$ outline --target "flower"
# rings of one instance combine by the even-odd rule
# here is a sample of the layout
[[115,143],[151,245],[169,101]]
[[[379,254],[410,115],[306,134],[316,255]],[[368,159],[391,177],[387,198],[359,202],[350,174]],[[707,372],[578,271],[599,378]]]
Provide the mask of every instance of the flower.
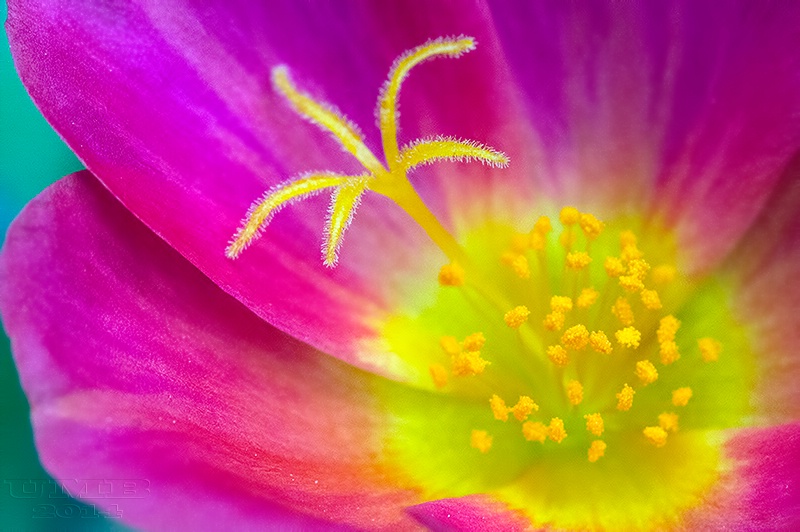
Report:
[[[798,8],[790,5],[707,4],[422,3],[302,4],[118,2],[114,3],[11,2],[8,29],[20,74],[38,105],[91,171],[67,177],[31,203],[13,225],[2,253],[0,305],[26,392],[42,461],[58,478],[107,479],[85,487],[91,501],[142,528],[204,527],[222,521],[243,529],[268,524],[394,528],[420,523],[435,528],[795,528],[800,520],[797,325],[799,116]],[[478,49],[463,57],[413,68],[402,94],[401,142],[433,137],[474,138],[492,147],[483,158],[510,156],[509,168],[443,163],[410,176],[425,210],[406,209],[393,193],[361,195],[382,172],[375,164],[357,185],[362,200],[335,269],[323,267],[317,249],[325,205],[309,199],[257,220],[251,237],[270,224],[246,251],[229,242],[252,200],[288,189],[271,187],[309,171],[364,176],[354,158],[315,126],[301,123],[293,95],[341,106],[372,154],[391,153],[370,130],[372,102],[394,58],[439,36],[474,36]],[[323,255],[334,264],[338,230]],[[133,494],[114,484],[114,478],[134,482]]]

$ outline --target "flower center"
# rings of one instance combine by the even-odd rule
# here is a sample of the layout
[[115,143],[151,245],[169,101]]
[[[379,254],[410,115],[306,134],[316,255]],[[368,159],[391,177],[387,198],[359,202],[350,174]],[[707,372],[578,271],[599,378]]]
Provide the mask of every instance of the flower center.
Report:
[[[674,263],[662,253],[651,266],[634,231],[615,229],[604,234],[605,224],[592,215],[567,206],[559,212],[560,232],[555,236],[550,218],[542,215],[528,234],[514,234],[505,251],[496,258],[505,275],[493,273],[490,278],[505,279],[504,290],[470,283],[469,275],[458,262],[442,266],[437,279],[443,288],[464,291],[463,298],[473,302],[461,312],[495,315],[495,322],[501,317],[507,330],[500,330],[498,352],[484,356],[487,337],[484,331],[476,331],[461,339],[450,334],[440,337],[441,356],[428,367],[434,386],[445,391],[452,379],[479,379],[491,371],[495,356],[501,373],[513,365],[503,359],[513,356],[525,371],[508,385],[490,378],[487,387],[495,390],[487,400],[494,420],[504,423],[514,420],[520,424],[519,437],[532,442],[562,444],[571,437],[584,447],[588,462],[596,462],[604,455],[608,445],[602,438],[606,430],[628,430],[635,426],[645,441],[658,448],[667,444],[670,434],[679,431],[680,410],[687,406],[694,390],[689,386],[678,386],[666,394],[647,394],[647,408],[661,410],[643,427],[628,414],[644,389],[659,380],[659,370],[673,365],[683,356],[677,340],[682,322],[669,312],[681,302],[680,294],[672,285],[681,282]],[[717,360],[723,346],[712,337],[701,337],[687,356],[698,357],[710,365]],[[490,451],[493,441],[491,426],[473,429],[469,444],[483,454]],[[476,273],[477,283],[481,283],[481,272]],[[528,388],[518,386],[529,379]]]

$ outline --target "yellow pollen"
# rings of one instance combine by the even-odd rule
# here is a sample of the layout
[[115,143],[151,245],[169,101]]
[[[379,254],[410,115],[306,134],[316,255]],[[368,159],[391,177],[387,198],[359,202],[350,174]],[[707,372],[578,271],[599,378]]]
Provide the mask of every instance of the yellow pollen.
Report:
[[676,413],[664,412],[659,415],[658,418],[659,426],[664,430],[668,432],[677,432],[678,428],[678,421],[679,417]]
[[576,350],[580,350],[586,347],[589,341],[589,333],[585,326],[581,324],[578,324],[567,329],[563,334],[561,340],[562,345],[569,349]]
[[612,313],[618,318],[622,325],[629,326],[633,325],[634,321],[634,315],[630,304],[626,298],[620,296],[616,301],[612,307]]
[[634,292],[641,291],[644,287],[644,282],[637,277],[633,275],[623,275],[619,277],[619,284],[625,291],[630,292]]
[[523,255],[519,255],[514,258],[510,265],[515,274],[521,279],[529,279],[531,274],[529,264],[527,258]]
[[593,463],[603,456],[607,447],[606,443],[601,440],[594,440],[590,445],[588,452],[588,460]]
[[604,263],[604,267],[608,276],[611,277],[618,277],[625,273],[626,269],[621,259],[614,257],[609,256],[605,259]]
[[557,331],[563,328],[565,321],[566,315],[560,312],[552,312],[547,314],[543,322],[545,328],[551,331]]
[[457,263],[453,262],[442,267],[439,272],[438,281],[441,286],[462,286],[465,281],[465,270]]
[[666,444],[667,438],[667,432],[659,426],[649,426],[644,429],[643,433],[646,439],[652,444],[657,447],[662,447]]
[[568,382],[566,389],[567,396],[570,403],[575,406],[579,405],[583,400],[583,387],[579,381],[575,380],[572,380]]
[[596,351],[603,354],[610,354],[613,350],[612,345],[604,331],[595,331],[590,334],[589,341],[590,346]]
[[532,412],[539,410],[539,406],[528,396],[520,396],[518,401],[511,409],[514,416],[519,422],[525,421]]
[[594,215],[587,213],[582,213],[580,216],[579,224],[585,235],[588,240],[595,240],[602,232],[604,228],[604,223],[597,219]]
[[489,403],[493,414],[495,419],[506,422],[508,419],[509,410],[506,405],[506,404],[502,398],[495,394],[490,398]]
[[480,351],[484,346],[486,341],[485,337],[482,332],[478,332],[471,334],[464,339],[461,345],[464,351]]
[[429,367],[429,371],[433,381],[436,388],[440,389],[446,386],[448,382],[448,376],[446,368],[442,365],[437,363],[438,364],[431,364]]
[[604,422],[602,417],[600,413],[586,414],[584,418],[586,421],[586,427],[587,431],[596,436],[601,436],[604,430]]
[[635,372],[643,384],[646,385],[653,383],[658,379],[658,373],[654,365],[649,360],[643,360],[636,363],[636,367]]
[[589,288],[584,288],[581,292],[576,301],[576,306],[579,308],[589,308],[597,299],[599,295],[598,291],[591,287]]
[[634,260],[641,259],[643,254],[634,243],[633,245],[623,246],[621,254],[621,258],[624,262],[628,262]]
[[518,253],[524,253],[529,247],[530,242],[528,234],[515,234],[512,238],[511,246],[514,251]]
[[566,257],[566,265],[569,269],[578,270],[582,269],[589,265],[592,261],[592,259],[587,252],[569,252]]
[[630,230],[626,230],[621,232],[619,238],[621,247],[623,248],[631,246],[635,246],[637,243],[637,238],[634,232]]
[[552,231],[552,225],[549,217],[545,216],[540,216],[534,225],[533,232],[542,236],[544,236],[548,233]]
[[556,345],[547,347],[547,355],[551,362],[555,365],[559,367],[565,367],[569,362],[568,354],[566,350],[560,345]]
[[659,343],[662,343],[670,341],[674,341],[677,332],[681,324],[681,322],[671,315],[661,318],[657,332],[657,336]]
[[688,402],[692,396],[692,389],[689,387],[684,387],[677,389],[672,392],[672,404],[676,406],[686,406]]
[[550,419],[550,423],[547,429],[549,438],[557,443],[561,443],[567,436],[567,433],[564,426],[563,420],[557,417]]
[[508,327],[516,329],[526,322],[530,313],[527,307],[523,305],[520,305],[505,313],[504,320]]
[[531,249],[538,251],[543,250],[546,246],[547,241],[545,235],[534,232],[530,233],[530,245]]
[[490,363],[484,359],[481,358],[481,353],[476,351],[470,352],[463,352],[453,356],[451,358],[453,369],[453,374],[456,376],[464,376],[477,375],[481,374]]
[[457,354],[461,352],[461,346],[456,338],[452,336],[444,336],[440,338],[440,346],[445,353],[452,356]]
[[628,274],[640,280],[644,280],[650,268],[649,264],[645,261],[641,259],[631,259],[628,264]]
[[712,362],[718,360],[722,347],[721,343],[712,338],[706,337],[698,340],[698,345],[700,349],[702,359],[706,362]]
[[627,384],[625,384],[620,392],[616,394],[616,398],[618,399],[617,410],[624,411],[628,411],[632,407],[635,390]]
[[570,206],[566,206],[561,209],[559,217],[561,223],[565,226],[571,226],[579,222],[580,218],[580,214],[579,210],[574,207]]
[[676,275],[676,270],[674,266],[666,264],[655,267],[652,271],[652,279],[654,283],[660,285],[664,285],[669,283],[673,281]]
[[529,441],[536,441],[543,443],[547,438],[549,431],[547,426],[540,422],[534,422],[528,421],[522,424],[522,430],[524,438]]
[[616,331],[615,336],[619,344],[629,348],[638,348],[640,344],[641,334],[635,327],[626,327],[623,329]]
[[643,289],[640,294],[642,302],[646,308],[653,310],[657,310],[662,308],[662,304],[658,294],[655,290]]
[[473,429],[471,435],[470,442],[470,446],[485,454],[491,449],[493,437],[489,435],[487,431],[483,430],[479,430]]
[[566,296],[553,296],[550,301],[550,305],[553,312],[565,313],[571,310],[573,306],[572,299]]
[[680,358],[680,354],[678,350],[677,344],[673,341],[669,341],[660,343],[659,351],[661,363],[665,365],[672,364]]

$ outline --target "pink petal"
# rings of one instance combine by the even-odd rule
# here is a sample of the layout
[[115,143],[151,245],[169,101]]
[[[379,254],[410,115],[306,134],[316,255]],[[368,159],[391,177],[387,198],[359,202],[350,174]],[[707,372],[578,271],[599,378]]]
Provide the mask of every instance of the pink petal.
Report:
[[[275,183],[311,169],[353,173],[360,169],[332,140],[296,116],[269,85],[270,68],[287,63],[301,87],[336,105],[365,130],[370,147],[379,146],[373,113],[378,91],[396,55],[439,35],[473,34],[482,46],[462,60],[440,60],[415,72],[403,92],[402,140],[433,134],[475,137],[518,156],[525,135],[497,55],[497,46],[485,14],[445,2],[356,3],[343,10],[339,3],[260,2],[118,2],[111,5],[85,1],[10,2],[8,32],[20,74],[44,114],[88,167],[132,212],[229,293],[281,330],[351,363],[400,378],[408,378],[401,362],[374,345],[376,331],[387,312],[400,310],[417,279],[433,276],[445,258],[398,208],[382,198],[367,197],[345,239],[340,267],[332,272],[322,267],[319,252],[327,200],[320,198],[283,210],[264,238],[235,261],[224,258],[223,251],[251,203]],[[498,170],[478,168],[467,175],[449,176],[447,186],[423,169],[418,180],[423,194],[447,222],[449,205],[468,206],[481,216],[485,205],[505,205],[489,192]],[[523,204],[531,189],[525,172],[504,173],[502,178],[516,184],[516,204]]]
[[[121,510],[125,521],[144,528],[173,529],[180,523],[195,529],[222,522],[237,530],[284,520],[306,526],[319,520],[369,527],[398,526],[406,520],[400,509],[414,498],[391,484],[376,462],[381,445],[382,414],[370,392],[370,376],[324,355],[274,329],[222,291],[124,209],[87,171],[63,179],[32,202],[12,225],[0,261],[0,305],[25,390],[30,401],[37,446],[44,464],[57,479],[142,479],[149,482],[147,498],[110,500],[95,495],[88,498],[112,511]],[[190,517],[175,509],[190,509]]]
[[692,530],[797,530],[800,526],[800,443],[800,423],[764,429],[751,429],[741,432],[726,444],[727,453],[735,466],[708,496],[704,505],[688,513],[684,521],[686,528]]
[[491,11],[516,78],[528,97],[529,117],[545,142],[546,163],[565,183],[559,198],[607,211],[647,210],[675,226],[695,269],[703,270],[715,264],[730,251],[761,210],[785,164],[800,145],[800,58],[795,52],[800,46],[800,6],[793,3],[731,1],[721,7],[718,3],[680,0],[667,2],[493,2]]
[[429,502],[409,508],[408,512],[427,528],[437,531],[471,531],[494,532],[522,530],[530,530],[530,521],[520,513],[513,512],[500,503],[494,501],[484,496],[469,496],[455,499],[443,499]]
[[762,421],[768,423],[785,423],[800,419],[800,359],[797,348],[800,343],[800,329],[797,304],[800,299],[800,178],[800,158],[796,158],[784,174],[763,212],[743,239],[726,266],[736,283],[736,307],[743,322],[749,324],[752,342],[759,353],[759,379],[753,402]]

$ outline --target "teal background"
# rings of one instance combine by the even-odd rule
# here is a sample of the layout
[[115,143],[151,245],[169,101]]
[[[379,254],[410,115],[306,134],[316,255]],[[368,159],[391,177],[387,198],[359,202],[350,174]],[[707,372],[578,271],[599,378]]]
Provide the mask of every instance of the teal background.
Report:
[[[0,340],[0,532],[13,531],[40,531],[63,530],[92,531],[125,530],[110,519],[93,516],[83,504],[71,499],[46,497],[20,498],[13,496],[10,481],[32,480],[36,482],[47,482],[50,478],[39,463],[33,441],[29,417],[29,406],[21,389],[10,351],[8,339],[4,331]],[[3,29],[0,44],[0,233],[4,242],[8,225],[28,201],[51,183],[62,176],[81,169],[82,165],[45,121],[29,98],[14,69],[6,34]],[[46,514],[69,515],[79,506],[91,517],[75,517],[49,518]],[[5,21],[7,9],[3,1],[0,20]]]

